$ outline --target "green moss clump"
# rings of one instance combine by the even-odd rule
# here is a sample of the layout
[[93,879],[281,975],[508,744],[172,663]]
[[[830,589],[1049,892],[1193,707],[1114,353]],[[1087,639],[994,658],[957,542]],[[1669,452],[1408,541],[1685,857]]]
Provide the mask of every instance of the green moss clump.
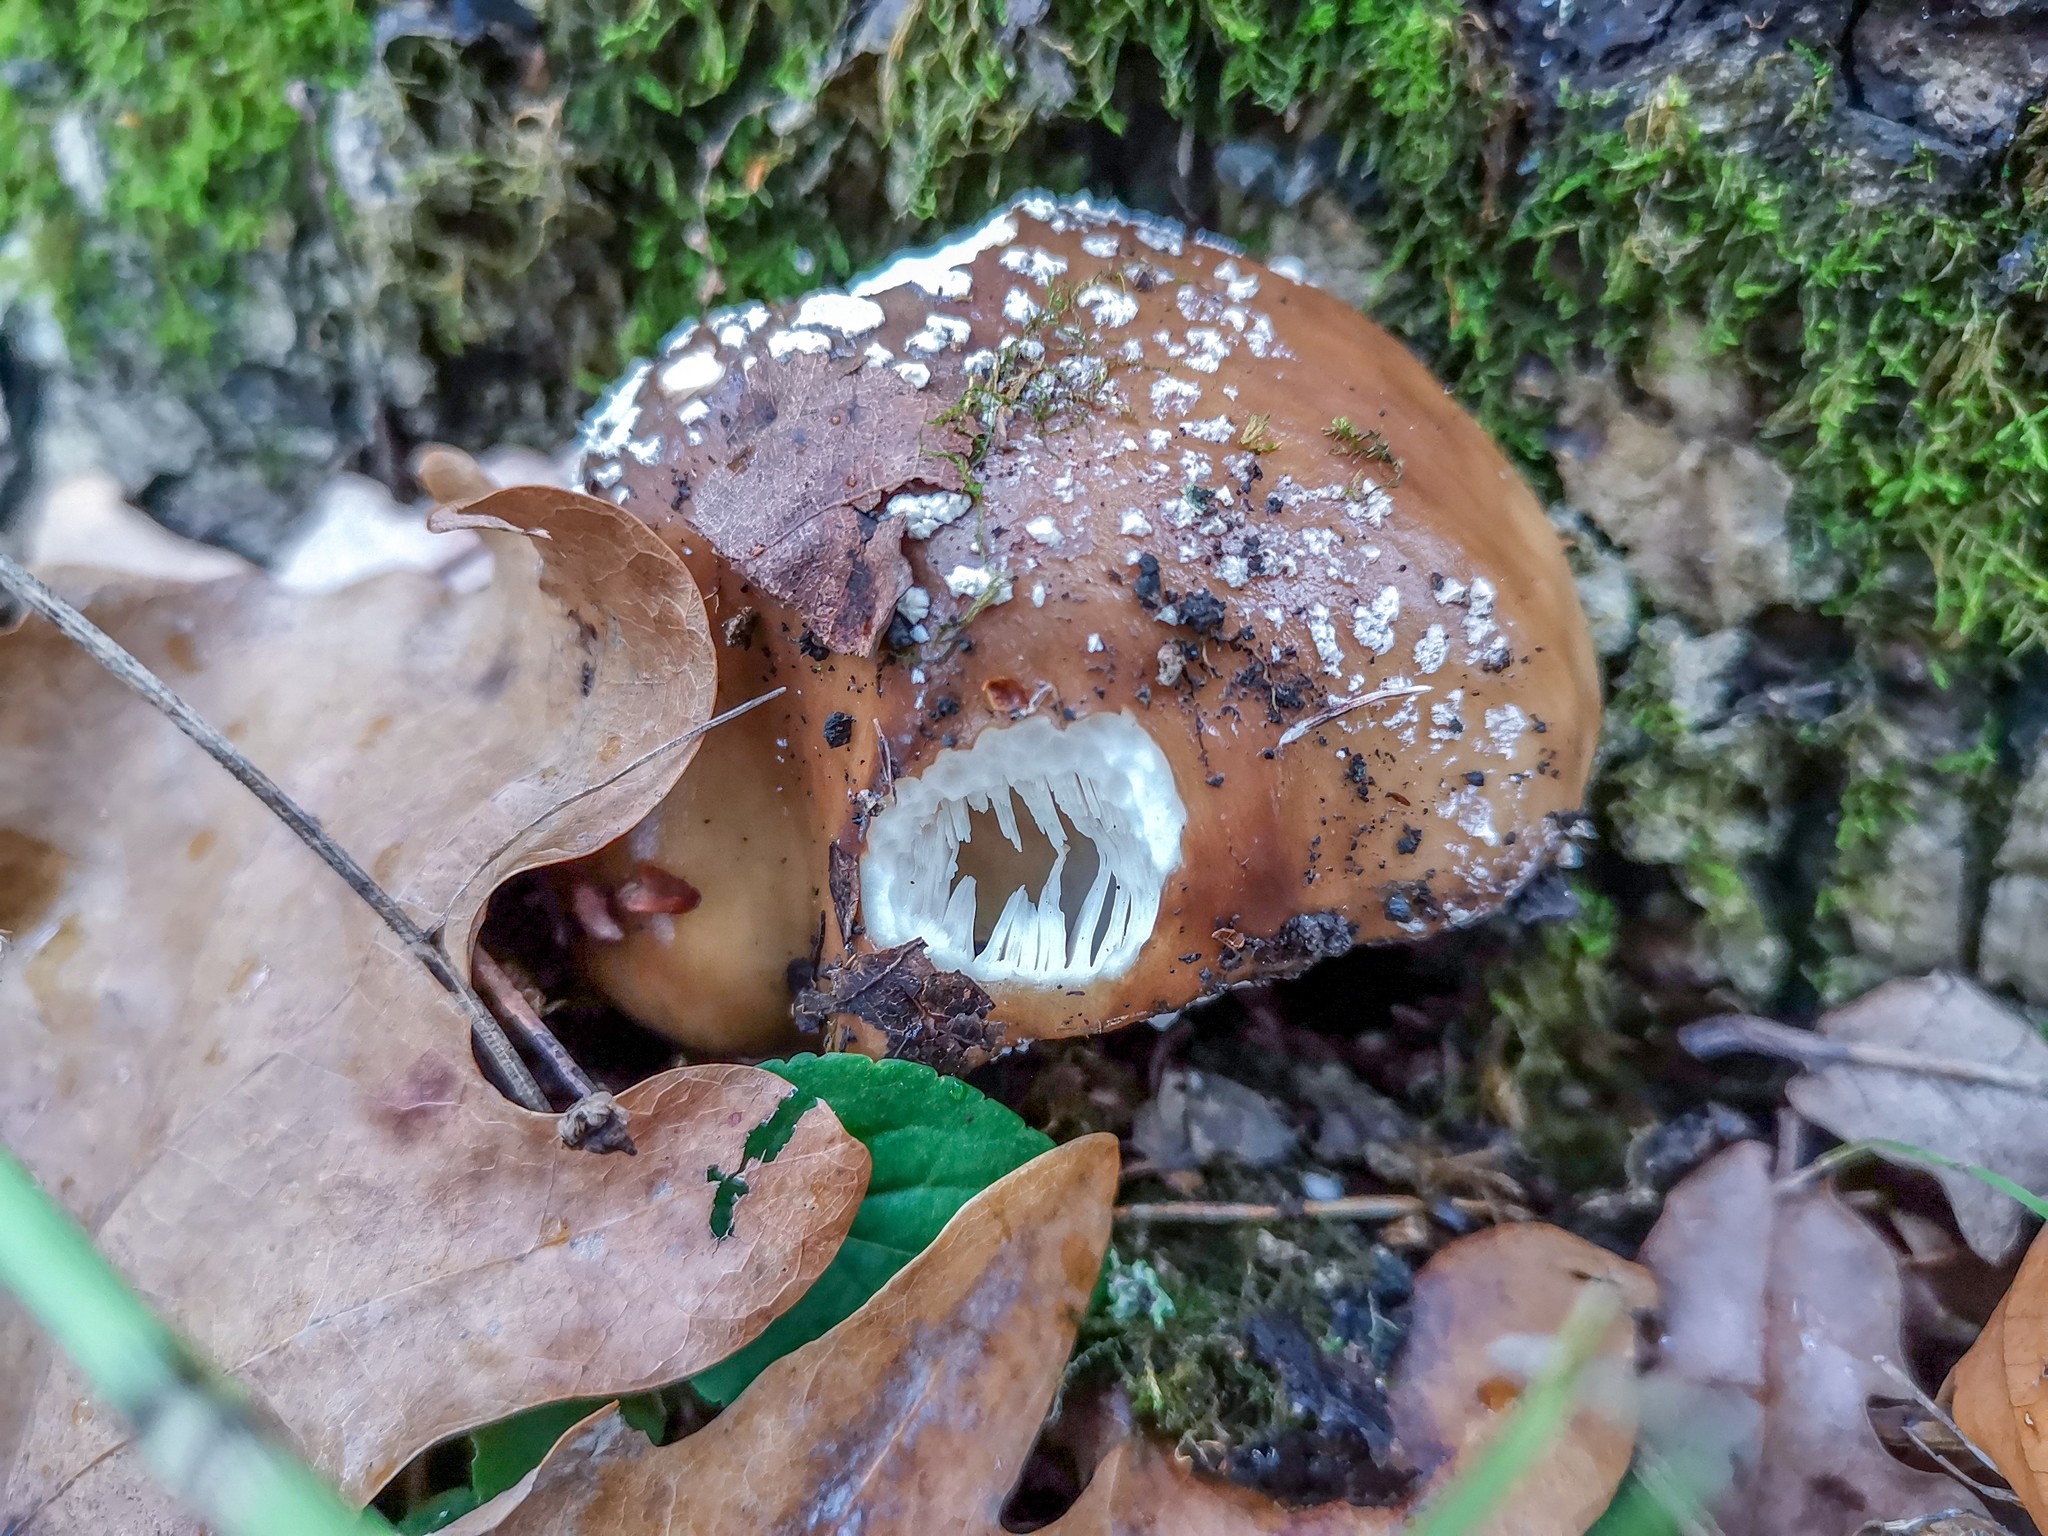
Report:
[[1601,813],[1621,852],[1637,863],[1667,868],[1677,889],[1702,914],[1701,935],[1714,970],[1752,1007],[1770,1009],[1790,976],[1795,947],[1765,889],[1772,883],[1765,864],[1783,847],[1793,812],[1793,786],[1803,748],[1798,730],[1763,718],[1724,719],[1723,677],[1739,653],[1740,636],[1690,638],[1670,619],[1644,625],[1631,667],[1611,699],[1597,794]]
[[[1243,1463],[1243,1455],[1319,1429],[1312,1406],[1293,1400],[1280,1369],[1260,1356],[1252,1338],[1258,1318],[1280,1319],[1369,1377],[1385,1371],[1405,1327],[1407,1268],[1349,1223],[1304,1221],[1219,1228],[1122,1225],[1068,1372],[1069,1382],[1118,1381],[1141,1420],[1215,1471]],[[1287,1197],[1278,1179],[1246,1170],[1216,1170],[1208,1186],[1217,1198],[1261,1201]]]
[[1519,1145],[1570,1189],[1618,1183],[1632,1121],[1644,1118],[1640,1085],[1631,1061],[1633,1043],[1645,1019],[1614,962],[1621,921],[1616,903],[1580,883],[1574,886],[1580,909],[1577,918],[1534,928],[1487,972],[1478,1089],[1489,1118],[1513,1131]]
[[1856,712],[1844,730],[1846,778],[1836,810],[1832,860],[1814,901],[1814,957],[1807,966],[1817,993],[1827,1003],[1841,1003],[1893,975],[1968,967],[1970,922],[1983,901],[1997,842],[2008,817],[2014,784],[2002,761],[2004,722],[1979,678],[1957,679],[1943,716],[1902,721],[1870,707]]
[[[353,78],[362,69],[369,36],[366,14],[348,0],[222,0],[165,7],[142,0],[82,0],[72,5],[0,0],[0,53],[20,82],[0,93],[0,229],[26,233],[37,275],[50,284],[66,316],[102,332],[147,319],[164,344],[201,350],[221,321],[220,292],[229,284],[238,257],[290,238],[297,222],[321,222],[314,93]],[[60,175],[55,143],[60,120],[69,116],[80,146],[97,145],[104,176],[103,211],[82,208]]]

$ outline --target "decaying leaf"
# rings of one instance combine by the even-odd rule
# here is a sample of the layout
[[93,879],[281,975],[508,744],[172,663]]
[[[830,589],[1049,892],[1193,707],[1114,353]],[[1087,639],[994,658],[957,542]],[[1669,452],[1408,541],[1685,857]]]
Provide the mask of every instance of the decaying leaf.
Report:
[[1663,1290],[1661,1363],[1645,1402],[1659,1409],[1644,1438],[1658,1453],[1712,1481],[1703,1492],[1725,1536],[1851,1536],[1867,1523],[1911,1518],[1953,1508],[1982,1513],[1981,1506],[1959,1483],[1905,1466],[1883,1449],[1868,1420],[1866,1400],[1903,1391],[1879,1362],[1900,1358],[1901,1284],[1895,1258],[1878,1234],[1823,1187],[1774,1192],[1770,1150],[1753,1140],[1724,1151],[1676,1186],[1640,1254]]
[[[604,1158],[560,1147],[551,1118],[515,1109],[480,1078],[461,1014],[364,905],[216,765],[47,627],[35,621],[0,642],[0,964],[0,1132],[154,1305],[254,1390],[316,1463],[360,1499],[426,1443],[553,1398],[644,1387],[711,1364],[755,1335],[825,1268],[857,1209],[868,1157],[821,1105],[797,1119],[778,1155],[751,1138],[793,1089],[774,1075],[731,1065],[664,1074],[624,1094],[640,1155]],[[201,586],[105,585],[88,598],[91,614],[281,782],[459,957],[492,885],[515,870],[594,848],[644,812],[677,776],[713,695],[709,629],[689,577],[653,536],[602,502],[529,487],[488,498],[469,520],[530,535],[491,534],[497,574],[487,591],[457,598],[426,577],[387,576],[331,598],[292,597],[254,576]],[[0,1395],[0,1525],[29,1518],[36,1533],[188,1531],[68,1369],[40,1354],[11,1310],[0,1321],[10,1391]],[[728,1238],[711,1235],[713,1196],[740,1186]],[[52,573],[76,597],[90,576]]]
[[[821,1099],[872,1157],[872,1171],[854,1223],[823,1275],[752,1343],[688,1381],[689,1401],[721,1406],[732,1402],[763,1369],[849,1317],[902,1267],[930,1245],[954,1214],[974,1195],[1053,1146],[1012,1111],[963,1082],[916,1063],[844,1053],[766,1063],[763,1068],[795,1084],[800,1096],[784,1109]],[[602,1399],[568,1399],[485,1427],[470,1436],[470,1481],[428,1496],[406,1509],[404,1529],[435,1529],[513,1487],[538,1466],[560,1436],[607,1403]],[[620,1411],[627,1422],[659,1439],[672,1424],[670,1407],[655,1396],[623,1399]],[[443,1465],[446,1448],[436,1448],[422,1459]],[[418,1469],[432,1479],[432,1465]]]
[[607,1411],[569,1432],[528,1482],[448,1529],[463,1536],[536,1536],[544,1531],[633,1536],[859,1530],[864,1534],[1001,1531],[1000,1514],[1054,1391],[1107,1246],[1118,1165],[1115,1139],[1096,1134],[1046,1152],[968,1202],[931,1247],[896,1274],[858,1313],[830,1333],[769,1366],[722,1416],[693,1436],[658,1450]]
[[2037,1235],[2010,1287],[1972,1347],[1955,1368],[1945,1388],[1956,1423],[1992,1461],[2016,1493],[2037,1525],[2048,1529],[2048,1232]]
[[[1058,1383],[1106,1246],[1117,1159],[1111,1140],[1097,1135],[1047,1152],[970,1201],[937,1240],[843,1325],[769,1367],[723,1416],[692,1437],[658,1450],[606,1411],[569,1432],[528,1482],[450,1529],[464,1536],[686,1536],[860,1529],[864,1536],[992,1536]],[[1555,1228],[1525,1223],[1454,1242],[1418,1277],[1411,1335],[1393,1405],[1397,1436],[1421,1465],[1420,1498],[1468,1470],[1516,1398],[1520,1378],[1590,1280],[1615,1285],[1626,1310],[1650,1306],[1654,1292],[1646,1272]],[[1414,1514],[1414,1500],[1385,1510],[1339,1505],[1290,1511],[1247,1489],[1210,1482],[1141,1437],[1113,1445],[1077,1505],[1047,1529],[1059,1536],[1390,1536]],[[1487,1531],[1525,1536],[1579,1536],[1605,1508],[1628,1464],[1633,1442],[1633,1322],[1623,1314],[1605,1336],[1599,1381],[1555,1447]]]
[[[733,369],[700,401],[708,410],[688,429],[694,439],[671,461],[672,510],[680,514],[686,502],[691,523],[733,567],[799,612],[820,643],[844,655],[871,655],[912,576],[902,550],[903,520],[880,517],[887,498],[900,491],[962,491],[969,438],[955,427],[930,422],[935,410],[923,392],[892,370],[799,355],[777,368]],[[656,527],[666,521],[658,509],[634,507]],[[639,411],[623,388],[617,409]],[[645,385],[629,375],[631,393]]]
[[[1933,1073],[1844,1062],[1809,1071],[1789,1084],[1787,1096],[1799,1112],[1843,1139],[1890,1138],[1914,1144],[1959,1162],[1987,1167],[2033,1189],[2048,1188],[2048,1139],[2040,1131],[2048,1102],[2040,1092]],[[1975,1063],[2048,1081],[2048,1045],[2029,1022],[1962,976],[1937,974],[1893,981],[1822,1017],[1818,1031],[1827,1038],[1920,1053],[1950,1063]],[[1969,1246],[1988,1262],[2003,1259],[2020,1239],[2025,1212],[2011,1198],[1964,1172],[1934,1168]]]
[[850,1040],[877,1044],[890,1055],[920,1061],[944,1071],[958,1071],[986,1060],[1002,1036],[1002,1028],[988,1018],[994,1002],[986,991],[963,972],[939,971],[926,955],[924,940],[916,939],[888,950],[849,956],[824,968],[813,984],[799,992],[794,1006],[798,1022],[813,1030],[837,1019]]

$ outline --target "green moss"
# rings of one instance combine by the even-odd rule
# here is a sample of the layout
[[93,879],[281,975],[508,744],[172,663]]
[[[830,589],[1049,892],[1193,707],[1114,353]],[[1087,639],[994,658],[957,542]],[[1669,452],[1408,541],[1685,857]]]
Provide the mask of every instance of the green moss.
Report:
[[[1122,1385],[1141,1421],[1215,1466],[1243,1448],[1269,1445],[1289,1433],[1315,1427],[1301,1406],[1291,1401],[1278,1370],[1258,1357],[1248,1338],[1254,1318],[1278,1315],[1298,1324],[1327,1350],[1367,1342],[1391,1352],[1393,1329],[1385,1340],[1342,1339],[1338,1305],[1348,1301],[1354,1314],[1385,1260],[1376,1258],[1370,1234],[1344,1222],[1297,1221],[1223,1227],[1120,1225],[1104,1277],[1081,1329],[1069,1381],[1114,1378]],[[1221,1168],[1211,1173],[1205,1193],[1217,1198],[1262,1201],[1290,1198],[1295,1192],[1277,1175]]]
[[1837,852],[1846,855],[1887,845],[1893,831],[1913,818],[1911,786],[1905,762],[1895,759],[1883,763],[1872,772],[1852,778],[1843,791],[1838,808],[1835,841]]
[[[1122,1384],[1137,1414],[1153,1428],[1184,1446],[1259,1443],[1297,1425],[1277,1376],[1248,1357],[1244,1332],[1249,1317],[1274,1304],[1281,1287],[1234,1233],[1217,1246],[1228,1251],[1220,1264],[1205,1254],[1187,1254],[1185,1267],[1157,1248],[1127,1260],[1115,1249],[1108,1274],[1115,1289],[1105,1288],[1084,1325],[1073,1371],[1077,1380],[1109,1375]],[[1131,1305],[1143,1284],[1143,1308]]]
[[[1613,695],[1595,806],[1621,852],[1636,863],[1666,868],[1676,889],[1701,913],[1700,938],[1714,965],[1756,1008],[1771,1008],[1788,977],[1794,946],[1784,930],[1786,920],[1763,894],[1772,883],[1766,862],[1779,852],[1787,831],[1799,758],[1826,748],[1803,743],[1795,729],[1759,717],[1733,721],[1687,719],[1676,700],[1679,646],[1713,643],[1687,640],[1671,620],[1661,619],[1645,626],[1628,672]],[[1691,708],[1715,708],[1713,700],[1694,700]]]
[[[1979,721],[1974,741],[1949,752],[1937,752],[1924,719],[1906,723],[1869,710],[1854,712],[1841,728],[1846,777],[1836,809],[1833,856],[1814,900],[1808,973],[1821,1000],[1840,1003],[1894,974],[1967,964],[1969,910],[1980,898],[1993,853],[2008,819],[2014,784],[2002,761],[2004,722],[1981,675],[1952,679],[1968,692],[1954,710],[1960,719]],[[1962,860],[1947,873],[1966,889],[1951,900],[1931,892],[1923,881],[1942,870],[1942,858]]]
[[1489,1117],[1515,1131],[1520,1145],[1574,1189],[1616,1183],[1640,1094],[1630,1061],[1635,1033],[1643,1021],[1613,959],[1620,931],[1617,905],[1580,883],[1575,889],[1581,910],[1576,919],[1536,927],[1486,973],[1479,1088]]
[[[27,72],[25,88],[0,92],[0,229],[26,229],[42,249],[37,263],[72,317],[91,307],[114,312],[94,317],[112,325],[147,317],[163,341],[175,347],[202,348],[220,320],[213,296],[228,282],[236,258],[290,236],[296,220],[322,218],[307,171],[319,153],[307,123],[312,90],[340,83],[360,70],[369,32],[365,13],[347,0],[230,0],[165,7],[142,0],[81,0],[75,5],[47,5],[38,0],[0,0],[0,58]],[[68,110],[99,139],[106,175],[104,222],[89,219],[59,177],[51,130]],[[117,244],[82,238],[89,225],[119,233]]]

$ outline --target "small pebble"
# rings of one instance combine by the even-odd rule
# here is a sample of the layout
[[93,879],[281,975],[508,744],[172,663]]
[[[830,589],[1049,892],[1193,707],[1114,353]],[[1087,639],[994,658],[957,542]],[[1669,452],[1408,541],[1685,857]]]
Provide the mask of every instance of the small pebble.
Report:
[[1344,1186],[1341,1180],[1327,1173],[1316,1171],[1306,1171],[1301,1178],[1301,1185],[1304,1198],[1311,1200],[1336,1200],[1344,1195]]

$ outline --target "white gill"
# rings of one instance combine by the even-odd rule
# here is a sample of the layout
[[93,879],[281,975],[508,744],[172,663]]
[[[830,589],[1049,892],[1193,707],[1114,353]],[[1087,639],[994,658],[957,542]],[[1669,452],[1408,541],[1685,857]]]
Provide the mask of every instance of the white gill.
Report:
[[[871,942],[885,949],[921,937],[934,964],[985,982],[1072,986],[1119,974],[1132,964],[1155,927],[1164,880],[1180,862],[1185,813],[1164,754],[1131,715],[1091,716],[1063,728],[1042,716],[983,731],[969,748],[942,750],[923,775],[896,780],[894,801],[871,821],[861,868],[861,905]],[[996,890],[984,896],[966,862],[1011,885],[992,921]],[[1017,858],[975,846],[977,817],[983,840],[1000,837]],[[1027,844],[1051,855],[1042,876],[1024,857]]]

